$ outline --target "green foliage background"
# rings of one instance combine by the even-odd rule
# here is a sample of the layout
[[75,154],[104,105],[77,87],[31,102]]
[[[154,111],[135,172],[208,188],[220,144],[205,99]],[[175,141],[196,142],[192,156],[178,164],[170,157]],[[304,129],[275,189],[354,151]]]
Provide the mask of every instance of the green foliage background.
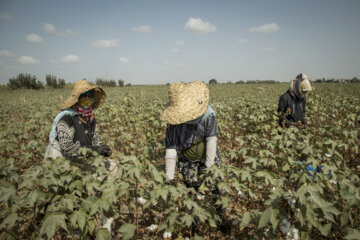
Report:
[[[201,189],[206,198],[202,201],[196,200],[194,190],[185,188],[179,180],[177,187],[164,185],[164,140],[166,124],[158,119],[167,102],[167,86],[134,86],[127,88],[106,88],[107,97],[105,105],[95,112],[103,142],[113,148],[113,158],[119,162],[120,175],[111,180],[102,181],[105,174],[104,159],[100,156],[86,158],[86,149],[81,149],[83,160],[97,166],[97,174],[84,173],[76,166],[61,158],[53,161],[44,161],[43,157],[52,123],[59,109],[60,103],[69,96],[71,88],[59,89],[9,91],[1,88],[0,131],[0,239],[108,239],[111,235],[100,228],[101,218],[111,207],[115,214],[113,237],[124,239],[138,238],[145,239],[160,239],[164,231],[172,232],[172,239],[181,239],[192,234],[192,225],[197,224],[196,239],[245,239],[254,238],[279,239],[287,237],[280,230],[281,221],[286,218],[293,228],[298,228],[302,239],[326,238],[341,239],[360,239],[360,209],[359,183],[360,165],[359,142],[360,122],[360,84],[327,84],[313,84],[314,91],[308,95],[307,108],[308,127],[304,130],[293,128],[283,130],[278,127],[277,106],[279,96],[288,89],[288,84],[222,84],[210,85],[211,106],[215,110],[218,122],[219,138],[218,142],[223,159],[221,168],[212,167]],[[216,210],[218,206],[226,210],[225,218],[221,220],[230,223],[227,231],[222,232],[216,227],[221,218]],[[303,167],[310,163],[323,166],[323,173],[318,173],[315,178],[308,175]],[[159,228],[153,233],[145,229],[152,224],[158,224]],[[221,189],[221,195],[214,195],[211,189],[214,185]],[[140,197],[148,200],[142,205],[133,200]],[[303,165],[298,165],[298,161],[304,161]],[[333,177],[327,176],[330,170]]]

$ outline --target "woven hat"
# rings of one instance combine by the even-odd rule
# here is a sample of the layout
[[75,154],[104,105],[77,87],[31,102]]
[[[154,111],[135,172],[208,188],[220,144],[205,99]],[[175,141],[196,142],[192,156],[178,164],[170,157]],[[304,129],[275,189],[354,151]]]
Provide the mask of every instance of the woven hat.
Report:
[[291,80],[291,90],[299,97],[301,97],[305,95],[305,93],[312,91],[312,88],[309,80],[308,79],[306,74],[300,74],[296,76],[296,78]]
[[90,90],[94,90],[94,99],[93,108],[98,108],[103,105],[105,101],[106,95],[104,90],[98,86],[94,85],[92,85],[85,80],[80,80],[75,83],[71,94],[61,105],[61,109],[64,109],[72,107],[77,102],[80,95]]
[[207,86],[203,83],[199,81],[195,81],[187,84],[181,83],[179,82],[171,84],[168,91],[169,93],[169,104],[163,112],[160,117],[161,120],[173,125],[184,123],[198,118],[202,116],[206,111],[208,107],[209,101],[209,90]]

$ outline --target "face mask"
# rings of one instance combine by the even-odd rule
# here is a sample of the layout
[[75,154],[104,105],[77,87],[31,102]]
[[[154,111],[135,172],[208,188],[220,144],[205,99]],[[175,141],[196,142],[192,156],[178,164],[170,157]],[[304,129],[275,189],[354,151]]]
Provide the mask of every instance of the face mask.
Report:
[[92,106],[94,102],[94,99],[92,98],[85,100],[78,103],[79,106],[83,108],[88,108]]

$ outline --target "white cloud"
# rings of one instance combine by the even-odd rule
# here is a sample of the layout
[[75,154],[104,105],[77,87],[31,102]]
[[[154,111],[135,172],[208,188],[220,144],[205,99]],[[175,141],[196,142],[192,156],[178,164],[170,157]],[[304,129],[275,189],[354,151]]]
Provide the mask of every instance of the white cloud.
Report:
[[77,33],[69,29],[68,29],[64,31],[57,31],[54,25],[53,25],[49,23],[44,23],[41,28],[44,32],[57,35],[62,36],[73,35],[77,35]]
[[60,59],[60,61],[65,63],[66,62],[79,62],[79,57],[75,55],[71,54],[68,55]]
[[48,33],[56,34],[56,30],[54,26],[53,25],[48,23],[44,23],[42,27],[42,30]]
[[27,64],[37,64],[38,62],[37,60],[32,57],[23,55],[20,57],[18,58],[20,59],[18,59],[20,63]]
[[0,56],[9,57],[14,57],[16,56],[12,53],[6,50],[1,50],[0,52]]
[[279,31],[280,27],[275,23],[271,23],[269,24],[265,24],[260,26],[254,27],[249,29],[249,32],[264,33],[272,33],[278,31]]
[[26,36],[26,40],[29,42],[38,43],[43,42],[43,40],[39,35],[35,34],[30,34]]
[[11,15],[9,13],[5,12],[1,12],[0,15],[0,20],[4,21],[8,21],[11,20]]
[[119,41],[117,40],[99,40],[97,41],[92,43],[92,46],[98,48],[110,48],[115,47],[117,46]]
[[247,43],[247,40],[245,39],[239,39],[238,38],[237,43],[242,44]]
[[178,53],[176,52],[180,52],[181,51],[177,48],[173,48],[172,51]]
[[185,45],[185,42],[181,40],[177,40],[179,41],[176,41],[176,45],[183,46],[181,45]]
[[213,32],[216,32],[216,27],[208,22],[204,22],[199,18],[189,18],[189,20],[185,23],[185,27],[184,28],[189,30],[195,33],[201,34]]
[[268,47],[264,49],[267,51],[275,51],[275,48],[271,47]]
[[153,31],[151,26],[147,25],[143,25],[138,27],[134,27],[133,26],[132,31],[139,32],[148,33],[152,33],[152,31]]
[[128,58],[122,57],[120,57],[119,60],[120,62],[128,64],[130,62]]

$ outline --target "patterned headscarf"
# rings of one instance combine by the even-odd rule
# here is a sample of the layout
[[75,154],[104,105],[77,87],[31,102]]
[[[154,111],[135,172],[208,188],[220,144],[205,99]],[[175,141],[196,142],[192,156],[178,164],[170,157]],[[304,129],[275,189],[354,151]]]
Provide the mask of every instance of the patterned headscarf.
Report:
[[[74,109],[80,116],[85,117],[85,118],[87,121],[88,122],[93,120],[94,118],[93,112],[94,96],[94,92],[93,90],[89,90],[89,91],[82,93],[79,97],[78,102],[74,105]],[[80,102],[79,100],[84,96],[90,96],[91,98],[90,100],[82,101]]]

